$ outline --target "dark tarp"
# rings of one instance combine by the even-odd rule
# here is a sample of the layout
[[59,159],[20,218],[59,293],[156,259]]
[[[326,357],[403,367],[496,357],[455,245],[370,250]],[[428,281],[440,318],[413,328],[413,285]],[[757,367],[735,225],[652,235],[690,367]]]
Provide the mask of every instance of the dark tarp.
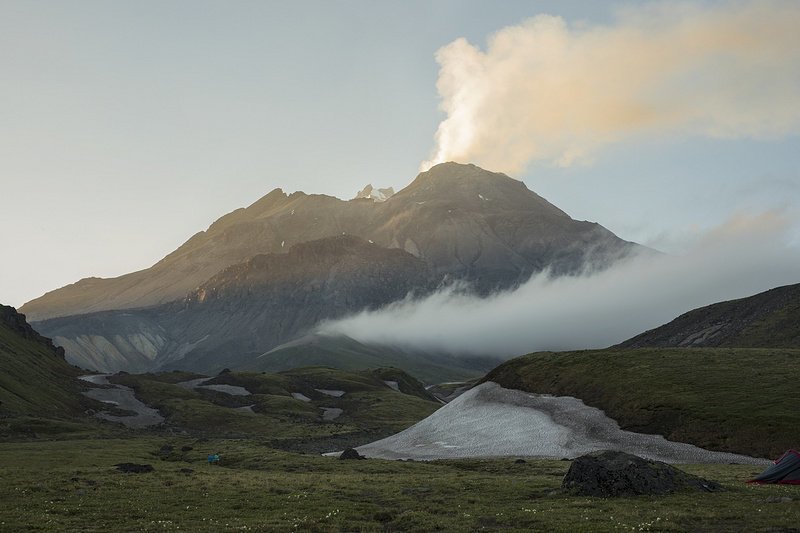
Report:
[[752,483],[766,483],[789,484],[800,485],[800,452],[793,450],[789,450],[758,476],[749,482]]

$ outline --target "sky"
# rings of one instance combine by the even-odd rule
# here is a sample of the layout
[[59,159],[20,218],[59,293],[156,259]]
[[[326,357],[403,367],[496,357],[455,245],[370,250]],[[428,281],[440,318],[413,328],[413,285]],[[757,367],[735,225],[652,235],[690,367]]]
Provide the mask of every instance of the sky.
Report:
[[453,159],[509,173],[577,219],[598,221],[622,237],[675,254],[690,254],[709,232],[735,218],[779,211],[787,229],[782,238],[796,241],[800,187],[800,39],[796,34],[800,7],[794,2],[723,2],[415,1],[395,2],[353,1],[0,1],[0,251],[0,302],[17,306],[46,292],[88,276],[110,277],[148,267],[228,211],[250,204],[276,187],[350,198],[366,184],[402,188],[432,162]]

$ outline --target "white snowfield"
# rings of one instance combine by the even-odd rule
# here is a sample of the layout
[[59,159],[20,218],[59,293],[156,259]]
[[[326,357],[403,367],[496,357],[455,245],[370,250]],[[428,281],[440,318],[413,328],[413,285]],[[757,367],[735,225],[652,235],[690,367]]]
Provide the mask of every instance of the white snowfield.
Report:
[[527,456],[558,458],[573,458],[590,452],[602,450],[617,450],[668,463],[732,463],[765,464],[770,461],[734,454],[709,451],[689,444],[668,441],[662,436],[641,434],[621,430],[618,424],[599,409],[587,406],[577,398],[533,394],[504,388],[494,382],[487,382],[468,391],[415,425],[397,434],[357,448],[362,455],[373,458],[429,460],[448,458]]

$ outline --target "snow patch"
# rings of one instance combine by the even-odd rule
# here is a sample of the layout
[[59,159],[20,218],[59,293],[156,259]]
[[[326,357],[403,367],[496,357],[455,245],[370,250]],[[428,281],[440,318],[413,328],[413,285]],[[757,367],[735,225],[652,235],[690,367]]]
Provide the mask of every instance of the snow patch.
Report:
[[316,391],[322,394],[329,396],[335,397],[339,397],[343,396],[346,392],[342,390],[317,389],[313,389]]
[[213,385],[202,385],[196,388],[207,389],[231,395],[238,396],[247,396],[251,394],[248,390],[243,387],[221,384],[215,384]]
[[370,199],[376,202],[384,202],[394,195],[395,191],[392,187],[377,189],[370,184],[368,184],[360,191],[359,191],[354,199]]
[[303,394],[298,392],[293,392],[295,393],[291,393],[291,395],[294,399],[306,402],[310,402],[312,400]]
[[357,448],[362,455],[374,458],[432,460],[446,458],[521,456],[572,458],[598,450],[619,450],[649,459],[672,463],[730,463],[763,464],[765,460],[735,454],[708,451],[689,444],[668,441],[662,436],[640,434],[621,430],[618,424],[598,409],[587,406],[579,399],[532,394],[504,388],[494,382],[487,382],[468,391],[415,425],[395,435]]
[[331,421],[337,419],[343,412],[343,410],[339,408],[330,408],[322,407],[320,408],[323,412],[323,416],[322,414],[323,421]]
[[210,377],[206,377],[204,378],[200,378],[192,380],[176,383],[177,386],[183,388],[187,390],[192,390],[212,379],[214,379]]
[[384,380],[384,384],[396,391],[400,392],[398,381]]

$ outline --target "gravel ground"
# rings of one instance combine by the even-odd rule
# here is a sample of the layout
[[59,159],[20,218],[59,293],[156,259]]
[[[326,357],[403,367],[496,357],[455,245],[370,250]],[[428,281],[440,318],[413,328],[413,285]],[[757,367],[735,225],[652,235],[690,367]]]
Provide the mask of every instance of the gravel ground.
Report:
[[503,388],[494,382],[487,382],[466,392],[425,419],[400,433],[357,448],[362,455],[376,458],[429,460],[450,458],[513,456],[530,456],[560,458],[572,458],[597,450],[617,450],[668,463],[725,463],[768,464],[766,460],[735,454],[708,451],[689,444],[668,441],[661,436],[640,434],[621,430],[616,422],[608,417],[599,409],[587,406],[580,399],[533,394]]
[[[86,396],[96,400],[109,403],[120,409],[135,412],[136,416],[116,416],[103,412],[96,413],[95,417],[109,421],[121,423],[127,427],[134,428],[142,428],[160,424],[164,419],[157,410],[149,407],[136,398],[132,389],[121,385],[114,385],[113,388],[92,389],[83,393]],[[99,385],[108,385],[108,374],[82,376],[78,379]]]

